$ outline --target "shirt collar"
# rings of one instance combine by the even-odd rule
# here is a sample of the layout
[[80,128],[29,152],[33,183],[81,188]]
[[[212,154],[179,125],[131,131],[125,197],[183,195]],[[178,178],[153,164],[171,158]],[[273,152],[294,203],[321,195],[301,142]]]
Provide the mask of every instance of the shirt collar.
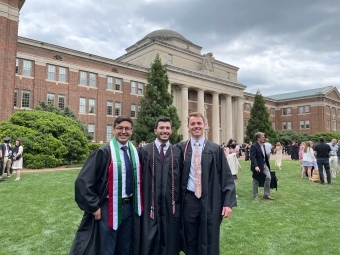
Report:
[[[204,144],[205,138],[206,137],[203,137],[198,140],[199,144],[199,146],[202,146]],[[191,138],[191,146],[195,146],[196,138],[195,140],[192,136]]]
[[[157,148],[160,148],[161,144],[161,143],[157,138],[155,140],[155,144]],[[166,149],[169,147],[170,143],[171,142],[167,141],[165,146],[165,150]]]

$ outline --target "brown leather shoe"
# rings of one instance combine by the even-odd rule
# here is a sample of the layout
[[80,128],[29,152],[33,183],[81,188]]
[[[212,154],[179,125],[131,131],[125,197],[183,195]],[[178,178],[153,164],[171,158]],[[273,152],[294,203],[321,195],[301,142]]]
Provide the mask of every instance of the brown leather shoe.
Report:
[[260,198],[256,195],[255,197],[254,195],[254,199],[257,200]]
[[263,198],[266,199],[270,200],[274,200],[274,198],[268,195],[264,195]]

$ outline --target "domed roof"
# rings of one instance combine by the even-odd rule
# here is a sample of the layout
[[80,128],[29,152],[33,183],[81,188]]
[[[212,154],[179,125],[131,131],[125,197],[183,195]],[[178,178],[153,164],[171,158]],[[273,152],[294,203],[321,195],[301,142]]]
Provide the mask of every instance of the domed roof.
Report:
[[192,43],[190,41],[185,38],[185,37],[178,33],[174,31],[165,29],[160,29],[162,30],[157,30],[150,33],[143,38],[143,39],[147,39],[147,38],[151,39],[155,39],[157,38],[162,39],[166,39],[175,38]]

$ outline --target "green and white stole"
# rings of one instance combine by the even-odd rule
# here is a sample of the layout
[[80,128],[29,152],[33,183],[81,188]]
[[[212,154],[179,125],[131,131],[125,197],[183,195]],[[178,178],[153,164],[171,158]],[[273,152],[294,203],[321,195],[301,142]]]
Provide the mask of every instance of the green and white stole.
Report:
[[[113,137],[110,143],[111,157],[112,163],[109,168],[109,226],[115,230],[117,230],[122,220],[122,168],[122,164],[120,156],[120,150],[117,139]],[[129,149],[130,155],[132,162],[133,173],[134,179],[134,189],[133,196],[134,208],[135,212],[140,216],[143,210],[141,188],[141,166],[139,160],[137,151],[133,144],[129,140],[127,144]]]

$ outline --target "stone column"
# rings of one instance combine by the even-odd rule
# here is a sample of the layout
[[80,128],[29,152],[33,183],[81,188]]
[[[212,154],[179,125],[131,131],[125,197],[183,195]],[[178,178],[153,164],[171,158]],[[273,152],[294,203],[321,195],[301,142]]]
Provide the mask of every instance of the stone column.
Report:
[[188,138],[187,118],[188,116],[188,87],[182,85],[181,90],[181,108],[180,112],[181,120],[181,132],[183,136],[183,140],[187,140]]
[[232,138],[232,99],[230,95],[226,95],[226,124],[225,122],[226,128],[226,142],[227,144],[228,140]]
[[243,121],[244,123],[243,114],[243,102],[242,98],[237,98],[237,132],[236,130],[237,138],[237,143],[243,143],[244,141],[244,134]]
[[198,89],[197,92],[198,96],[197,97],[197,112],[199,112],[204,115],[204,90]]
[[212,111],[212,127],[213,131],[212,138],[213,142],[220,144],[219,133],[220,133],[219,116],[219,95],[217,92],[213,92],[213,96]]

